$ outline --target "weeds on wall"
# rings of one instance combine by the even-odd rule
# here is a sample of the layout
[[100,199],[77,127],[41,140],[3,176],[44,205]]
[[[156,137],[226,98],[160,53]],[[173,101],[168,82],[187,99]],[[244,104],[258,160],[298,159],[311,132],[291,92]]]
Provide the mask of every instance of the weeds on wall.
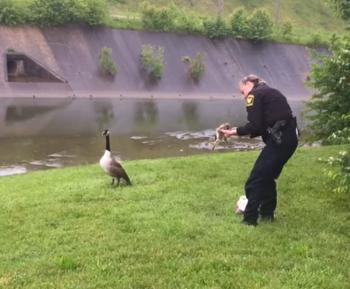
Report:
[[140,59],[142,66],[142,68],[151,76],[155,79],[160,79],[162,75],[164,68],[164,48],[158,46],[158,47],[150,45],[145,45],[141,47]]
[[204,57],[202,53],[198,53],[195,58],[192,58],[188,56],[182,57],[182,62],[188,65],[188,72],[189,76],[194,82],[198,82],[201,78],[205,72],[205,68]]
[[117,73],[118,72],[117,65],[113,59],[112,54],[112,50],[111,48],[103,47],[100,52],[99,59],[100,67],[101,71],[104,76],[115,76]]

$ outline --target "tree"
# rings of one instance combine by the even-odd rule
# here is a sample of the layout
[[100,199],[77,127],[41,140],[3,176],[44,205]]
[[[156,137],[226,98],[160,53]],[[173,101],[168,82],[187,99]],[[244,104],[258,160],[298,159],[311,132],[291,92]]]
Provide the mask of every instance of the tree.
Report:
[[[317,138],[328,144],[350,144],[350,46],[350,37],[340,40],[335,38],[332,43],[330,55],[322,55],[312,67],[310,84],[318,91],[308,104],[309,108],[312,131]],[[333,192],[340,194],[350,193],[350,146],[348,145],[344,151],[339,152],[337,156],[328,158],[328,165],[331,165],[327,170],[327,174],[333,182],[334,186]]]
[[350,54],[350,38],[336,39],[331,45],[331,55],[324,55],[318,56],[317,62],[312,67],[310,85],[317,90],[308,104],[309,110],[309,118],[312,122],[310,126],[315,136],[319,139],[326,143],[350,143]]

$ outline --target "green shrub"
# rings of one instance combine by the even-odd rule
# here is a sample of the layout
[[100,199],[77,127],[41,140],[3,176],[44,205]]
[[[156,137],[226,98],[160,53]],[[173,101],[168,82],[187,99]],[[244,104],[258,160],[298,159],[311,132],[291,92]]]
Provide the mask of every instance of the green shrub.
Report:
[[108,17],[106,23],[105,23],[107,27],[118,29],[124,29],[139,30],[143,31],[143,26],[142,21],[138,17],[130,16],[125,17],[123,16],[115,15],[112,17]]
[[24,8],[22,3],[22,5],[18,1],[10,0],[1,0],[0,3],[0,24],[5,25],[12,26],[21,24],[25,23],[26,19],[25,6]]
[[[312,67],[311,72],[310,84],[316,91],[308,105],[309,114],[307,115],[311,122],[310,126],[316,139],[318,139],[327,144],[350,144],[350,64],[350,38],[337,39],[333,36],[330,48],[331,54],[318,55],[315,62]],[[335,182],[335,187],[334,191],[337,193],[350,193],[350,150],[349,148],[344,152],[340,152],[337,157],[328,158],[328,164],[331,165],[327,173],[330,178]]]
[[343,128],[337,131],[336,131],[325,140],[325,143],[330,144],[336,144],[334,145],[341,144],[350,144],[350,113],[348,114],[346,114],[342,115],[340,120],[345,122],[342,124]]
[[261,9],[256,9],[251,16],[248,21],[248,28],[247,37],[254,40],[264,40],[269,39],[273,31],[273,22],[271,17],[266,11]]
[[323,45],[323,42],[320,34],[318,33],[313,33],[311,36],[310,40],[308,44],[309,47],[318,47]]
[[154,5],[149,4],[149,2],[144,2],[142,6],[142,24],[143,28],[152,30],[163,31],[178,31],[194,33],[203,32],[203,26],[202,22],[198,17],[191,13],[180,8],[176,4],[171,4],[170,7],[157,7]]
[[100,68],[104,76],[115,76],[117,73],[118,72],[116,63],[114,61],[112,55],[112,50],[111,48],[103,47],[100,52],[99,59],[100,64]]
[[237,10],[236,10],[230,19],[231,27],[231,31],[233,36],[239,38],[244,38],[247,36],[248,30],[248,18],[245,9],[241,8]]
[[169,7],[172,11],[174,19],[174,26],[176,31],[178,31],[190,33],[199,33],[203,32],[203,24],[201,19],[197,16],[192,13],[189,12],[184,10],[173,4]]
[[151,45],[144,45],[141,50],[140,57],[141,64],[142,64],[147,73],[157,79],[161,78],[164,68],[164,48],[162,47],[155,47]]
[[74,0],[49,0],[51,1],[43,0],[34,0],[31,6],[31,8],[33,15],[33,22],[41,26],[62,25],[66,23],[79,23],[82,17],[81,13],[81,9],[79,9],[79,2]]
[[214,20],[213,19],[209,19],[203,22],[204,31],[207,36],[211,39],[220,39],[227,38],[230,34],[230,32],[224,20],[219,16]]
[[[347,132],[343,130],[350,127],[350,119],[349,115],[350,109],[350,64],[350,37],[342,39],[339,39],[330,44],[331,54],[318,55],[315,62],[312,66],[309,83],[316,91],[308,105],[309,112],[308,117],[311,121],[310,127],[316,138],[321,140],[326,143],[330,141],[333,133],[340,132],[341,135]],[[345,137],[345,143],[350,143],[348,142]]]
[[176,25],[176,31],[191,33],[203,33],[203,24],[201,20],[196,16],[194,15],[189,15],[183,14],[176,17],[176,22],[175,27]]
[[293,32],[293,25],[289,22],[284,22],[281,27],[281,33],[283,37],[283,38],[288,40],[291,39]]
[[31,5],[32,21],[41,26],[55,26],[67,24],[84,23],[91,25],[97,25],[103,23],[107,14],[108,14],[106,0],[34,0]]
[[348,147],[347,150],[339,152],[337,156],[328,158],[327,162],[330,167],[327,171],[327,175],[334,182],[334,187],[333,191],[338,194],[350,193],[350,150]]
[[91,26],[101,25],[105,23],[107,18],[109,17],[108,14],[108,9],[107,4],[105,0],[85,0],[86,3],[84,8],[83,9],[83,17],[82,22],[83,22]]
[[145,2],[142,6],[142,18],[143,28],[148,29],[160,31],[164,31],[164,32],[173,30],[175,25],[174,22],[174,15],[171,9],[164,7],[160,7],[160,8],[152,5],[147,2]]
[[205,65],[202,53],[198,53],[194,59],[193,57],[193,59],[187,56],[182,58],[182,61],[187,64],[188,64],[189,68],[189,74],[192,80],[197,81],[199,81],[205,71]]

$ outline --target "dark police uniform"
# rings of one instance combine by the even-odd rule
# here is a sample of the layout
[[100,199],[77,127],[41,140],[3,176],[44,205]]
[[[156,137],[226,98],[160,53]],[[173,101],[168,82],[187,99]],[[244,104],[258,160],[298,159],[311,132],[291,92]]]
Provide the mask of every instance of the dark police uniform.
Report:
[[[273,219],[277,201],[276,180],[280,174],[284,165],[296,150],[298,143],[298,138],[296,128],[296,120],[293,116],[292,111],[284,95],[276,89],[271,88],[265,84],[260,84],[252,89],[250,93],[246,98],[246,107],[248,115],[248,123],[244,126],[237,128],[237,135],[249,135],[253,137],[261,136],[266,145],[261,152],[253,168],[245,186],[246,196],[248,199],[243,221],[247,224],[255,225],[260,214],[262,218]],[[277,133],[281,138],[276,139],[270,130],[277,127]],[[279,127],[273,125],[282,123],[283,124]]]

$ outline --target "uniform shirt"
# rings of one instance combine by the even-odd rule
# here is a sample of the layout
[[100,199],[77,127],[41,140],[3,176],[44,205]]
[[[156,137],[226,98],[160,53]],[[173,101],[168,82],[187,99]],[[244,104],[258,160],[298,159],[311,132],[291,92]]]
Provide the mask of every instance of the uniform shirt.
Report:
[[287,120],[293,117],[291,108],[290,107],[285,96],[276,89],[270,88],[267,84],[262,84],[252,89],[250,93],[246,98],[246,107],[248,115],[248,123],[244,126],[237,128],[237,135],[249,135],[252,137],[261,136],[266,137],[268,127],[272,127],[277,120]]

